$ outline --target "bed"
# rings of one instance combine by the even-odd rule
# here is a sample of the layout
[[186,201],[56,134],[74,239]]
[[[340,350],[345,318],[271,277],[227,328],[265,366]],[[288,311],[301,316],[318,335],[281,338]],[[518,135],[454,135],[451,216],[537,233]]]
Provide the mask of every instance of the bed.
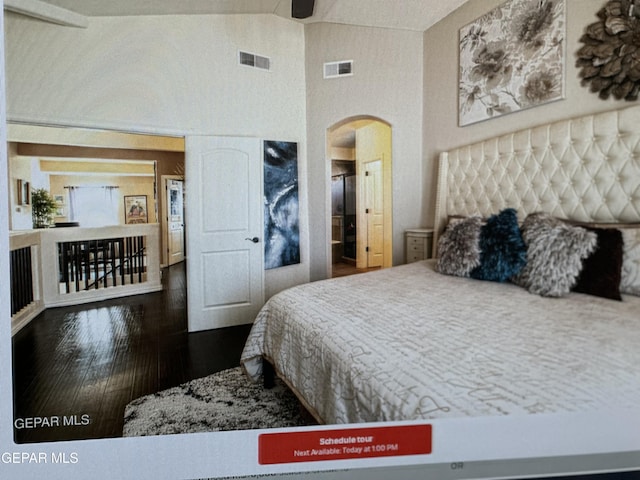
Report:
[[[440,154],[434,242],[437,258],[364,274],[310,283],[281,292],[268,301],[255,320],[240,362],[251,379],[260,380],[265,359],[318,421],[329,424],[482,416],[595,411],[636,408],[640,390],[640,233],[640,107],[636,106],[531,128]],[[483,268],[474,263],[458,262],[460,246],[448,251],[458,225],[475,226]],[[506,243],[512,252],[512,241],[493,242],[487,231],[503,232],[500,218],[516,223],[521,244],[518,256],[504,256]],[[553,257],[554,271],[539,281],[542,252],[553,251],[557,244],[572,262],[565,264]],[[498,252],[499,279],[475,275],[484,269],[493,248]],[[592,265],[597,265],[594,290],[574,291]],[[569,238],[570,250],[557,238]],[[452,264],[443,260],[454,251]],[[449,265],[456,265],[452,272],[443,273]],[[610,268],[614,256],[619,265]]]

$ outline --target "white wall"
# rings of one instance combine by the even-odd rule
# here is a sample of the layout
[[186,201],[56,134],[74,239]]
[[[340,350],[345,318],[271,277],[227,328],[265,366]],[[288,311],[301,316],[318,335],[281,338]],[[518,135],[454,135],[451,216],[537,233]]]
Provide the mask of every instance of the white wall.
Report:
[[[310,231],[311,279],[325,278],[331,257],[329,220],[330,212],[330,165],[327,159],[326,133],[328,128],[345,118],[362,115],[376,116],[392,125],[393,173],[393,264],[404,263],[404,234],[406,228],[420,226],[424,216],[422,212],[422,96],[423,54],[422,33],[396,30],[329,24],[311,24],[306,26],[308,137],[309,174],[308,179]],[[323,62],[353,60],[354,76],[323,80]]]
[[[6,22],[7,106],[9,119],[48,121],[54,123],[125,127],[135,130],[187,133],[213,133],[221,135],[254,135],[301,136],[304,132],[304,34],[302,25],[271,15],[226,15],[103,17],[91,17],[88,29],[57,26],[9,13]],[[265,72],[238,65],[237,54],[240,49],[271,57],[274,70]]]
[[[88,29],[57,26],[10,13],[6,13],[6,46],[7,106],[9,120],[181,135],[198,134],[245,136],[298,142],[301,208],[301,265],[267,271],[266,276],[267,297],[285,287],[307,281],[309,277],[308,230],[306,215],[307,193],[303,182],[307,174],[306,133],[304,28],[301,24],[273,15],[227,15],[106,17],[90,17]],[[267,72],[238,65],[238,49],[270,57],[273,71]]]
[[586,26],[597,21],[596,13],[605,3],[601,0],[566,0],[566,70],[565,99],[530,109],[506,115],[464,127],[458,127],[458,67],[459,29],[503,3],[505,0],[475,0],[467,3],[427,31],[424,36],[424,154],[425,162],[424,179],[424,204],[428,213],[425,221],[432,226],[435,206],[437,160],[439,152],[501,134],[557,120],[629,106],[629,102],[610,100],[604,101],[580,84],[579,69],[575,67],[576,53],[580,47],[579,40]]

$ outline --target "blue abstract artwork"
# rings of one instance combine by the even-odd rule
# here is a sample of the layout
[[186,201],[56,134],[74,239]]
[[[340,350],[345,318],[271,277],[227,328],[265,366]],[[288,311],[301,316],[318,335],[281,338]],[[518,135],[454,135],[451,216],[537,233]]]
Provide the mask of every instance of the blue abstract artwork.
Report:
[[264,141],[264,208],[265,230],[264,234],[265,242],[265,269],[271,269],[300,263],[299,216],[298,176],[297,163],[297,143],[293,142],[271,141]]

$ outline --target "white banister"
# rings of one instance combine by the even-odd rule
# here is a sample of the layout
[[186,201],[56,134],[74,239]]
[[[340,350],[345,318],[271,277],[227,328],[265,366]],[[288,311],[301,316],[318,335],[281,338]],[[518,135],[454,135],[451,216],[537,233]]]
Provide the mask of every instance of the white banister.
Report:
[[[27,247],[31,247],[33,290],[34,302],[12,316],[12,332],[15,333],[45,308],[81,304],[162,290],[160,267],[160,224],[137,224],[91,228],[76,227],[62,228],[53,228],[12,233],[10,237],[11,252]],[[101,271],[84,262],[82,267],[89,271],[91,278],[83,277],[83,288],[70,289],[61,282],[67,273],[60,270],[65,267],[60,246],[73,244],[83,248],[94,242],[106,242],[124,248],[129,239],[134,239],[144,247],[135,254],[136,267],[140,277],[127,282],[128,275],[122,274],[123,281],[103,281],[101,289],[86,286],[90,280],[94,286],[100,281]],[[124,262],[120,259],[112,259],[108,267],[124,270],[133,268],[128,262],[134,262],[133,257],[126,257]]]
[[19,310],[14,313],[14,288],[16,288],[14,278],[17,273],[24,275],[26,272],[12,272],[11,287],[12,285],[12,315],[11,319],[12,335],[18,331],[45,309],[42,292],[42,274],[40,258],[40,232],[36,230],[32,231],[10,233],[10,244],[12,271],[14,263],[13,255],[20,250],[30,250],[31,266],[24,265],[22,268],[31,270],[31,283],[23,282],[22,288],[28,289],[28,291],[22,292],[22,298],[31,298],[30,302],[24,301],[18,306]]

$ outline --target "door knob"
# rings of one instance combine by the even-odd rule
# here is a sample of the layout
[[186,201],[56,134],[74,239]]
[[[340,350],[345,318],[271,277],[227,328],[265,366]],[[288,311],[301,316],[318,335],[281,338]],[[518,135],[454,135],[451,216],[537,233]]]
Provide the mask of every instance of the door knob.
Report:
[[257,237],[250,238],[248,237],[244,239],[252,242],[255,243],[259,243],[259,238]]

